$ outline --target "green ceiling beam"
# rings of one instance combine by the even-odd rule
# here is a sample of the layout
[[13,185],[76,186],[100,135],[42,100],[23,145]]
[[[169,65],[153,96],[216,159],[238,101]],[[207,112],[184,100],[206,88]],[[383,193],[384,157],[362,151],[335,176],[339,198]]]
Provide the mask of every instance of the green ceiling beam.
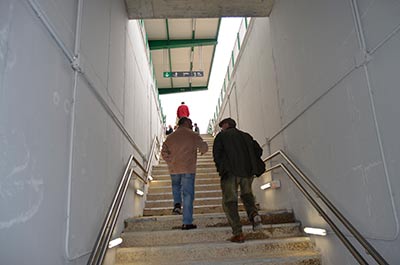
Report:
[[159,88],[158,91],[160,95],[167,94],[177,93],[186,92],[191,92],[207,90],[209,88],[206,86],[199,86],[197,87],[189,87],[171,88]]
[[186,40],[150,40],[149,43],[150,50],[168,49],[177,48],[194,47],[199,46],[203,46],[216,45],[218,40],[214,39],[188,39]]

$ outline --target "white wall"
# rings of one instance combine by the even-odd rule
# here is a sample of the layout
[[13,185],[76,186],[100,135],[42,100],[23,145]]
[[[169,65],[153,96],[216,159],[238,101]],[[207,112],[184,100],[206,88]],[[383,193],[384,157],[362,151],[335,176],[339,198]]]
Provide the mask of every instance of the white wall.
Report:
[[[399,169],[400,145],[397,139],[400,129],[397,119],[400,113],[398,101],[400,97],[399,83],[400,53],[400,4],[394,1],[327,1],[276,1],[270,19],[255,19],[229,87],[236,86],[238,98],[239,128],[252,133],[259,142],[264,145],[264,156],[268,155],[268,146],[271,150],[284,149],[321,190],[385,258],[391,265],[400,263],[398,249],[400,190]],[[326,227],[330,232],[327,238],[314,238],[322,252],[324,264],[358,264],[343,246],[318,214],[290,182],[282,172],[277,172],[273,177],[282,179],[282,189],[262,192],[257,187],[270,176],[259,179],[255,183],[257,198],[265,209],[293,208],[296,216],[305,225]],[[219,119],[232,115],[227,108],[220,110]],[[361,252],[367,260],[371,260],[363,250]],[[265,138],[270,139],[269,146]],[[353,242],[354,238],[347,236]]]
[[[5,0],[0,3],[0,209],[0,264],[85,264],[98,233],[129,156],[133,153],[142,163],[149,154],[153,138],[161,132],[161,117],[151,71],[147,59],[142,30],[138,22],[127,20],[124,1],[104,1],[84,0],[82,7],[81,33],[75,46],[78,0],[70,1],[23,1]],[[140,215],[143,202],[133,194],[134,188],[143,186],[139,180],[133,180],[115,233],[121,232],[123,219],[129,216]],[[76,73],[70,65],[75,52],[79,52],[81,73]]]

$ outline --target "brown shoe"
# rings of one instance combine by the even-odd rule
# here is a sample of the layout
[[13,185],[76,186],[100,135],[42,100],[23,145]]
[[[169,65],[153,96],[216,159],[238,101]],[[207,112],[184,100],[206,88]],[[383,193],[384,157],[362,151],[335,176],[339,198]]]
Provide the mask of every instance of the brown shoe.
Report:
[[245,241],[245,237],[243,233],[238,234],[240,235],[235,235],[233,236],[229,239],[228,240],[235,243],[244,243]]

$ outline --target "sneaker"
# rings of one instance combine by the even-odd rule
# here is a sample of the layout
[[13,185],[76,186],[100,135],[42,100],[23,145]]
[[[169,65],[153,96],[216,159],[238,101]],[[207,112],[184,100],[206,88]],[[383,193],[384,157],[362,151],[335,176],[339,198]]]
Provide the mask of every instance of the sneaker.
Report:
[[173,211],[172,209],[172,214],[177,215],[181,215],[182,213],[181,206],[178,202],[177,204],[175,204]]
[[235,235],[233,236],[229,239],[227,240],[235,243],[244,243],[245,241],[245,237],[243,233],[238,234],[240,235]]
[[262,220],[261,216],[257,214],[253,218],[252,225],[253,223],[253,231],[257,231],[262,230],[263,226],[262,228]]
[[183,224],[182,226],[182,230],[186,230],[195,229],[197,228],[197,225],[193,224]]

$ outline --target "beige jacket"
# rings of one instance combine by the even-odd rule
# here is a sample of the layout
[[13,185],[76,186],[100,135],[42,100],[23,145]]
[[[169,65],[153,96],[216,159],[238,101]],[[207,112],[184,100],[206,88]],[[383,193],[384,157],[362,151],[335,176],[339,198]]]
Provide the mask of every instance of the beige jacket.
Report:
[[185,127],[179,127],[176,131],[168,136],[164,142],[162,147],[161,154],[163,159],[167,162],[170,174],[196,173],[197,151],[198,149],[202,155],[208,151],[208,146],[206,142],[200,137],[200,135],[194,132],[190,129]]

